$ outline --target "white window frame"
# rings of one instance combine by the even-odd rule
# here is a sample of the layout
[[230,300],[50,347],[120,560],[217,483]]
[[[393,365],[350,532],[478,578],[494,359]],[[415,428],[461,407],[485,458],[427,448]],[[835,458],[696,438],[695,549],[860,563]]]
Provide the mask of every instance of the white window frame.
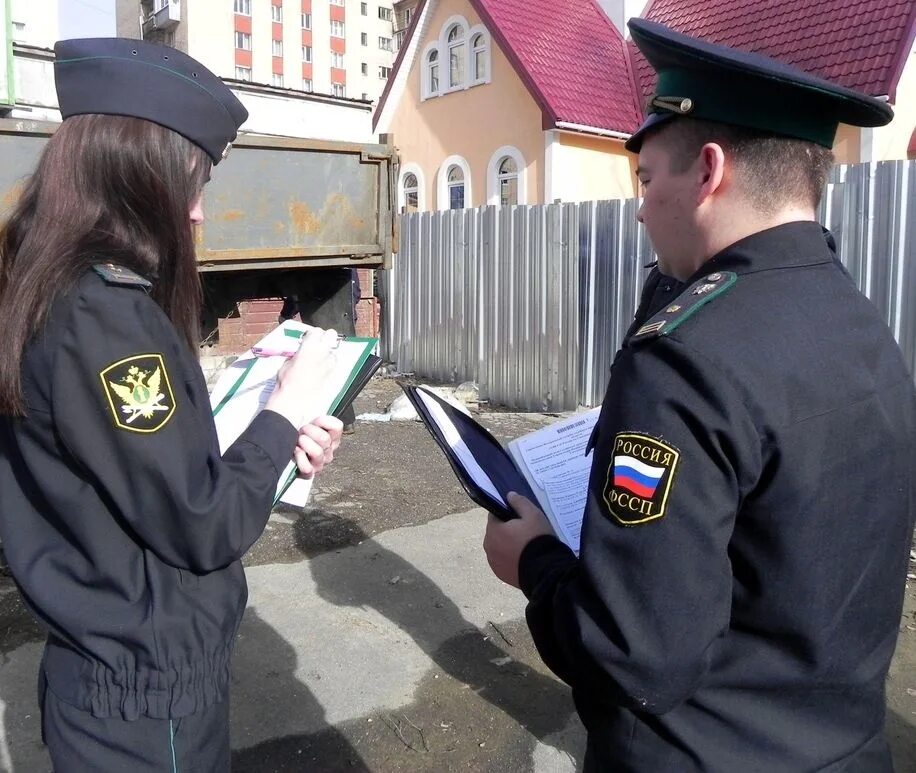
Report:
[[252,34],[239,31],[235,31],[235,49],[237,50],[252,51]]
[[361,15],[367,17],[368,15],[368,3],[366,2],[362,2],[361,5]]
[[282,58],[283,56],[283,40],[272,40],[272,56]]
[[330,5],[343,6],[345,5],[345,0],[330,0]]
[[282,23],[283,19],[282,9],[282,5],[271,4],[271,18],[272,22],[278,23]]
[[502,146],[493,153],[488,164],[487,173],[487,204],[493,206],[500,206],[499,165],[504,158],[509,157],[515,161],[518,171],[518,205],[527,204],[527,165],[521,151],[512,146]]
[[331,67],[338,69],[345,69],[345,63],[344,54],[331,51]]
[[368,63],[364,62],[362,63],[361,64],[361,74],[364,76],[368,76]]
[[302,78],[302,90],[307,93],[313,93],[314,90],[313,81],[311,78]]
[[406,205],[406,194],[404,186],[405,179],[408,174],[412,174],[416,177],[418,185],[418,211],[422,212],[426,210],[425,194],[426,190],[425,177],[421,168],[417,163],[411,162],[401,166],[398,187],[398,212],[402,212]]
[[387,37],[383,36],[379,36],[378,41],[379,49],[383,51],[391,52],[393,48],[392,42],[393,44],[392,38]]
[[393,19],[393,13],[392,9],[384,6],[380,6],[378,10],[378,16],[380,20],[385,21],[391,22]]
[[[467,24],[459,21],[455,21],[447,24],[443,30],[443,39],[440,51],[440,60],[447,64],[446,85],[442,93],[464,90],[468,87],[470,73],[468,52],[469,44]],[[452,49],[461,48],[463,53],[459,58],[463,60],[462,76],[458,83],[453,84],[451,68],[452,56]],[[453,42],[448,40],[450,33],[456,28],[460,30],[460,36]],[[440,84],[441,82],[441,69],[440,71]]]
[[301,25],[301,28],[305,30],[312,30],[312,20],[311,13],[306,13],[302,12],[300,21]]
[[303,45],[301,48],[302,62],[305,63],[312,63],[313,59],[312,47]]
[[[424,48],[422,55],[421,84],[421,101],[423,101],[440,96],[442,87],[442,58],[439,49],[438,42],[433,41]],[[429,59],[431,52],[435,52],[438,58],[437,63],[439,78],[439,87],[435,90],[432,89],[430,73],[431,69]]]
[[284,88],[284,75],[281,73],[272,73],[272,86],[279,88]]
[[346,98],[346,84],[336,83],[332,83],[332,92],[334,96]]
[[379,65],[379,79],[385,80],[390,77],[392,71],[392,67],[383,65]]
[[234,5],[234,12],[239,15],[251,16],[251,0],[235,0]]
[[[492,57],[491,55],[492,47],[491,38],[488,30],[482,25],[477,25],[472,27],[468,34],[468,68],[469,82],[468,87],[479,85],[489,84],[491,80]],[[484,78],[477,78],[474,71],[476,62],[475,51],[481,51],[484,55],[485,68],[486,72]],[[473,49],[470,43],[480,34],[483,39],[483,45],[477,49]]]
[[236,65],[235,70],[235,79],[240,81],[251,82],[251,68],[242,66]]
[[367,47],[368,45],[368,33],[364,32],[362,33],[361,34],[361,45]]
[[330,25],[330,36],[333,37],[342,39],[346,37],[346,33],[345,22],[336,20],[331,20]]
[[466,210],[472,208],[472,184],[469,163],[462,157],[455,154],[445,159],[440,166],[437,175],[437,206],[440,211],[448,211],[450,202],[449,197],[448,170],[453,166],[458,166],[463,170],[465,191],[464,197]]

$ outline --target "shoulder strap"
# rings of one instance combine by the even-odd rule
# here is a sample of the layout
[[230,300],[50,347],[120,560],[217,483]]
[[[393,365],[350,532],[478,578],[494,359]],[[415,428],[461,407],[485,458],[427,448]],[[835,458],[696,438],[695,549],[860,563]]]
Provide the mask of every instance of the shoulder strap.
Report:
[[737,282],[737,275],[733,272],[714,272],[690,285],[676,298],[674,302],[656,314],[633,334],[629,341],[639,342],[670,334],[685,321],[697,313],[701,308],[726,292]]

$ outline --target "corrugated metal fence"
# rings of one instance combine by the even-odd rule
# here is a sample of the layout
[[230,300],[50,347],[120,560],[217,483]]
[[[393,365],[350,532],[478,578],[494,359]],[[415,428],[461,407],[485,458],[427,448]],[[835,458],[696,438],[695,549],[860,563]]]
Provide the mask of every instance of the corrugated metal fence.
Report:
[[[524,410],[564,410],[601,403],[611,361],[634,314],[647,263],[655,259],[644,230],[636,221],[637,200],[626,200],[422,213],[401,216],[401,248],[391,271],[381,272],[382,354],[401,371],[444,382],[477,381],[482,399]],[[912,371],[916,358],[916,162],[885,162],[835,168],[819,216],[837,237],[841,257],[862,290],[878,305],[901,346]]]

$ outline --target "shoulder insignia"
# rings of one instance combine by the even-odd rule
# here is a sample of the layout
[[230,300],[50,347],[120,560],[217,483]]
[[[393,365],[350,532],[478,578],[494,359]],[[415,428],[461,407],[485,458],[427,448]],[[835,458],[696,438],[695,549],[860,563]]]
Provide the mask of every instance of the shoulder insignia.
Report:
[[175,410],[175,402],[162,354],[141,354],[121,360],[110,365],[99,374],[115,426],[122,429],[140,433],[152,433],[158,431],[168,422]]
[[135,287],[146,289],[150,288],[152,285],[147,279],[127,268],[112,263],[94,264],[92,269],[108,284]]
[[650,319],[631,336],[630,341],[643,341],[669,334],[684,322],[698,312],[701,308],[726,292],[737,282],[737,275],[733,272],[715,272],[704,277],[686,288],[675,301]]
[[680,451],[671,445],[640,432],[620,432],[615,436],[612,457],[603,491],[603,499],[610,513],[622,526],[634,526],[662,518],[666,513],[669,496],[672,490],[680,459]]

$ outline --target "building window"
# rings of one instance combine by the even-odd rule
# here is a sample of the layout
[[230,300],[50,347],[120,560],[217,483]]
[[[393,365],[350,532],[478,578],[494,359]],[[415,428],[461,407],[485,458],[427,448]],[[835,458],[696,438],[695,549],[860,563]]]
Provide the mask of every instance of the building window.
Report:
[[311,22],[311,14],[307,13],[301,13],[301,28],[309,31],[312,27]]
[[379,7],[378,12],[379,19],[386,21],[392,21],[393,16],[391,8]]
[[235,76],[237,80],[251,82],[251,69],[246,67],[236,66],[235,71]]
[[473,37],[471,42],[472,54],[472,68],[473,82],[478,83],[485,82],[488,77],[488,51],[487,40],[484,34],[479,33]]
[[412,16],[412,12],[409,8],[405,10],[405,17],[404,15],[405,22],[405,26],[409,26]]
[[280,40],[272,40],[272,56],[277,57],[283,57],[283,42]]
[[344,62],[344,55],[336,52],[331,52],[331,66],[339,69],[343,69],[345,65]]
[[330,4],[332,5],[343,6],[345,5],[345,0],[330,0]]
[[309,46],[302,46],[302,61],[308,63],[312,62],[312,48]]
[[234,10],[236,14],[251,16],[251,0],[234,0]]
[[436,95],[439,91],[439,55],[438,50],[434,50],[430,51],[427,59],[428,87],[428,95]]
[[447,179],[448,199],[449,209],[463,209],[465,206],[465,189],[464,172],[459,166],[455,165],[449,168]]
[[498,167],[498,182],[500,205],[506,206],[518,204],[519,199],[518,194],[518,167],[516,161],[510,157],[503,158]]
[[361,69],[362,75],[368,75],[368,64],[364,62],[364,63],[361,64]]
[[392,39],[387,37],[380,36],[378,39],[378,44],[380,49],[386,51],[392,51]]
[[368,34],[364,32],[365,33],[361,33],[361,45],[364,46],[368,46]]
[[384,80],[390,76],[392,68],[385,66],[379,66],[379,78]]
[[344,22],[332,20],[331,23],[331,30],[330,34],[332,37],[343,38],[345,37],[345,26]]
[[404,40],[406,35],[406,30],[402,30],[395,33],[394,43],[395,41],[395,50],[400,50],[403,45]]
[[271,5],[271,17],[273,22],[282,23],[282,5]]
[[403,213],[417,212],[419,209],[419,185],[416,175],[409,173],[404,176],[403,185],[404,200]]
[[302,83],[302,91],[310,93],[313,91],[313,86],[312,79],[303,78]]
[[346,97],[346,88],[345,84],[334,83],[332,86],[333,95],[337,97]]
[[364,101],[370,101],[367,93],[362,93],[361,99]]
[[363,16],[367,16],[368,14],[368,5],[366,2],[362,2],[361,5],[361,15]]
[[457,88],[463,85],[466,54],[465,53],[465,38],[464,31],[459,24],[455,24],[450,30],[447,36],[449,63],[449,88]]
[[283,74],[274,73],[272,77],[272,85],[276,87],[284,87],[284,78]]
[[236,31],[235,34],[235,45],[236,49],[251,51],[251,34]]

